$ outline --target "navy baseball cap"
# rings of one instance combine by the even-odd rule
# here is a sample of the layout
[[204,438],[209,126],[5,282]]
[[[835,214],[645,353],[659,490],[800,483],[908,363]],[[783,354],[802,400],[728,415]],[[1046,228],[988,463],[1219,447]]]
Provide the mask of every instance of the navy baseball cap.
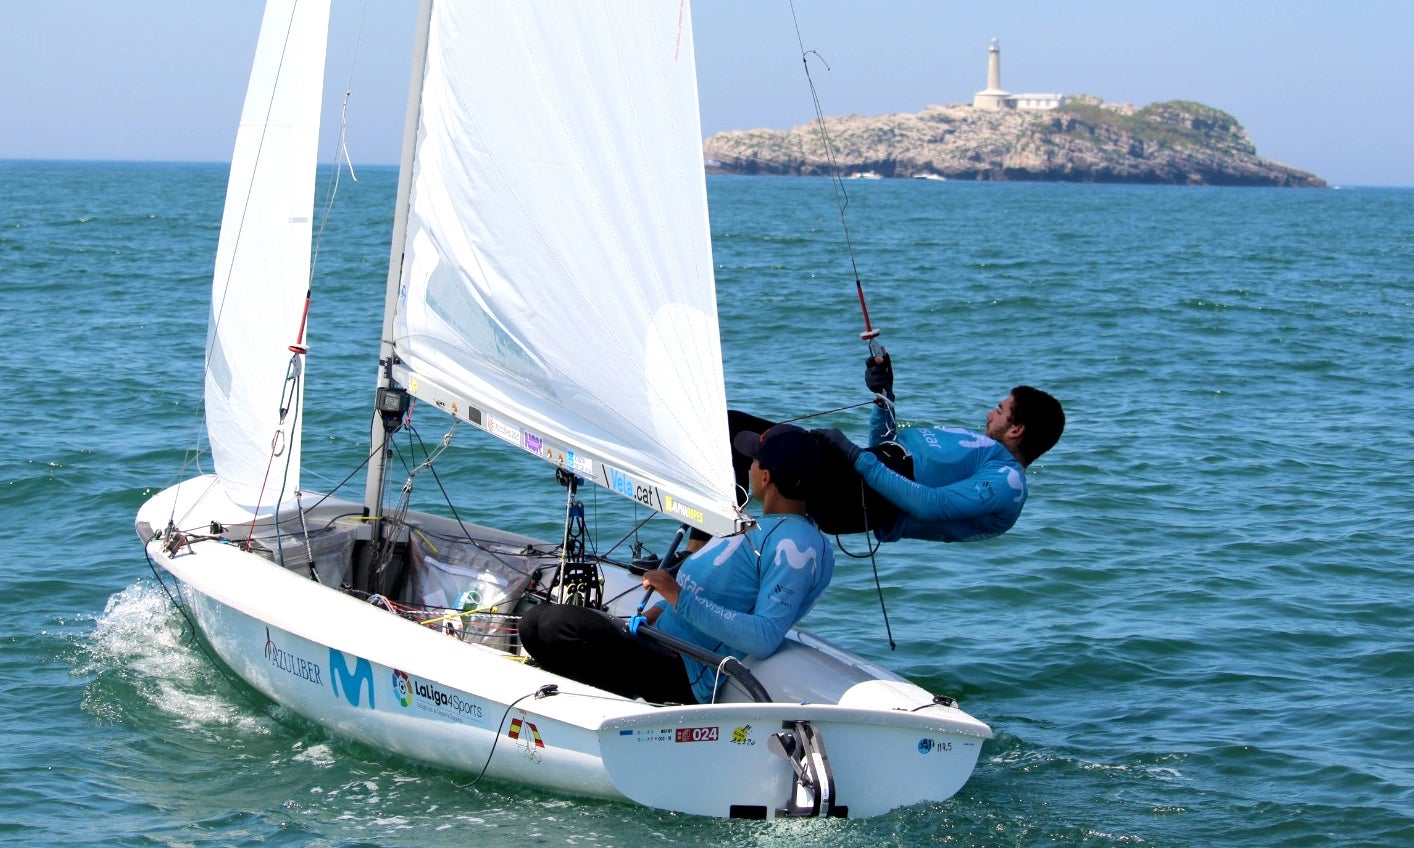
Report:
[[819,472],[820,462],[820,450],[818,442],[808,431],[791,424],[777,424],[762,433],[747,431],[738,432],[733,440],[733,448],[739,453],[757,460],[762,468],[771,472],[772,481],[783,496],[797,500],[805,499]]

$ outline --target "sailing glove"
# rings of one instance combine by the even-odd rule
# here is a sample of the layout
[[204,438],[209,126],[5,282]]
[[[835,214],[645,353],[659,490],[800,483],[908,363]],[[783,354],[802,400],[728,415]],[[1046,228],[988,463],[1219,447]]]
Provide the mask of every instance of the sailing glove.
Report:
[[838,429],[822,429],[813,431],[822,437],[829,443],[844,454],[851,466],[861,453],[863,449],[852,442]]
[[878,361],[872,356],[866,357],[865,384],[870,391],[884,396],[890,401],[894,401],[893,384],[894,377],[890,355],[886,351]]

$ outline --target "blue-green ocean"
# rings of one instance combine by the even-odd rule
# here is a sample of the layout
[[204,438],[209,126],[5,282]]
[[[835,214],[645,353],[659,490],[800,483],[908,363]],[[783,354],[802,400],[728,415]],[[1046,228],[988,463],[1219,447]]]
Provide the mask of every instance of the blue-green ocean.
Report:
[[[1064,401],[1070,420],[1061,443],[1031,468],[1032,498],[1015,530],[969,546],[902,542],[881,549],[877,563],[897,650],[890,650],[869,561],[841,558],[834,582],[804,626],[959,700],[996,730],[969,784],[950,802],[906,807],[878,819],[756,823],[709,820],[483,782],[437,771],[336,738],[229,680],[193,641],[148,568],[132,520],[146,496],[197,469],[182,466],[200,423],[201,360],[226,171],[225,166],[0,162],[0,277],[6,407],[0,530],[1,843],[18,845],[325,846],[533,845],[968,846],[1414,846],[1414,351],[1414,189],[1358,188],[1322,191],[906,181],[848,183],[847,222],[871,317],[896,361],[901,418],[981,427],[985,412],[1019,382],[1046,388]],[[832,183],[819,179],[713,177],[708,179],[729,402],[770,418],[825,411],[864,400],[860,309]],[[368,167],[342,179],[320,241],[309,336],[306,486],[335,488],[364,457],[396,173]],[[486,434],[463,430],[437,470],[463,517],[557,538],[565,501],[548,465],[503,450]],[[855,409],[813,419],[864,438],[866,412]],[[426,411],[413,419],[429,444],[447,425]],[[614,496],[585,493],[596,514],[625,509]],[[626,528],[603,529],[601,550]]]

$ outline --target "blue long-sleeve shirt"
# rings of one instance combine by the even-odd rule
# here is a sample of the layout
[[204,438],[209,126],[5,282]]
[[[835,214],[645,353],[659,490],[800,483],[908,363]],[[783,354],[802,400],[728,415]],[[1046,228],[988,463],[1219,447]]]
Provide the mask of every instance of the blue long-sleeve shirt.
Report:
[[903,512],[894,526],[875,530],[880,541],[894,541],[904,537],[948,542],[977,540],[999,535],[1015,525],[1028,494],[1024,469],[1007,448],[986,435],[956,428],[901,427],[894,431],[891,414],[876,406],[871,416],[871,446],[890,438],[908,450],[913,460],[913,481],[890,470],[872,453],[862,452],[853,465],[868,485]]
[[[658,629],[718,653],[764,657],[776,652],[790,628],[808,612],[830,581],[834,563],[832,547],[808,517],[791,514],[762,515],[756,527],[741,534],[713,539],[684,562],[677,575],[680,591],[676,604],[657,603],[663,610],[654,624]],[[696,698],[704,703],[714,699],[717,670],[690,658],[683,658]]]

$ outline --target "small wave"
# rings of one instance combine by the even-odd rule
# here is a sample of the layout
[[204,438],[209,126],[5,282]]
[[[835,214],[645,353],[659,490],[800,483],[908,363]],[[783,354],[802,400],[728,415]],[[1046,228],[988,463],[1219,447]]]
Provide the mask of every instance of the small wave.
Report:
[[96,623],[92,637],[86,644],[77,671],[96,676],[84,699],[84,710],[108,721],[119,722],[133,699],[113,696],[115,687],[137,697],[140,702],[178,720],[177,725],[188,730],[216,727],[237,727],[243,732],[267,733],[266,724],[248,711],[247,706],[233,699],[223,676],[192,639],[189,628],[160,587],[141,581],[112,596]]

